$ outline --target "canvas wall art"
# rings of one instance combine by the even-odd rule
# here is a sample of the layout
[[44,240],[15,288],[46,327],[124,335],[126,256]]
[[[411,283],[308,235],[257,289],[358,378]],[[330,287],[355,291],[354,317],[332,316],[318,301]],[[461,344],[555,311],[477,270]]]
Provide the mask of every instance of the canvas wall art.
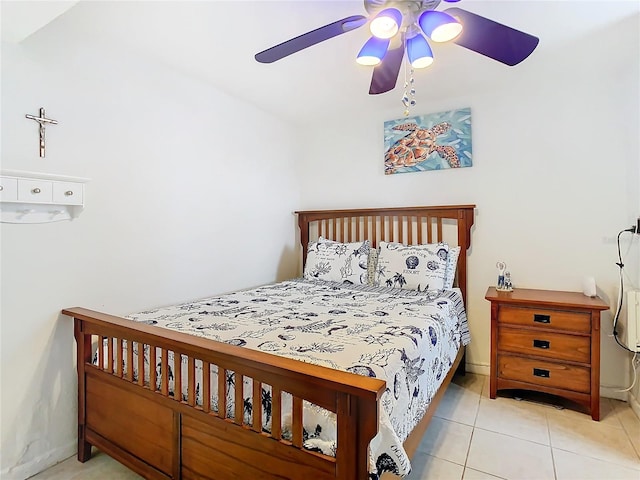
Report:
[[384,147],[385,151],[384,162],[385,174],[391,174],[466,167],[472,166],[471,115],[471,108],[464,108],[445,112],[434,113],[388,121],[384,122]]

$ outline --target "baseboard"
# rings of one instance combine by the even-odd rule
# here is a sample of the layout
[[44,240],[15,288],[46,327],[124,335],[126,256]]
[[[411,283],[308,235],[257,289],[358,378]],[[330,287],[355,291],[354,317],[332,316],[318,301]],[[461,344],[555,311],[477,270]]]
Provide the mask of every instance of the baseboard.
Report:
[[43,471],[52,466],[74,455],[77,451],[77,439],[64,446],[59,447],[41,455],[35,459],[27,463],[22,464],[0,471],[0,477],[3,480],[24,480]]
[[[603,397],[616,399],[629,402],[636,414],[640,419],[640,404],[637,399],[627,392],[623,392],[617,391],[624,387],[610,387],[600,386],[600,396]],[[490,375],[490,364],[474,363],[466,362],[466,372],[488,376]]]
[[623,401],[628,401],[628,392],[620,392],[619,390],[625,387],[607,387],[600,385],[600,396],[603,397],[615,399]]
[[633,394],[629,393],[628,396],[628,402],[632,410],[639,419],[640,419],[640,404],[639,399],[634,396]]
[[466,362],[466,372],[483,375],[488,376],[489,376],[490,372],[490,365],[488,364],[482,364]]

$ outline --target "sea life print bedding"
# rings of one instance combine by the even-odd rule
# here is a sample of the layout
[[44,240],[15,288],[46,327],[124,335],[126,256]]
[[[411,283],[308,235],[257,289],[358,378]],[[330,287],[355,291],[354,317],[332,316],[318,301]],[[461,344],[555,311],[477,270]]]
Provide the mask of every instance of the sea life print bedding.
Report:
[[[386,380],[387,386],[382,398],[378,434],[370,443],[370,478],[374,480],[387,470],[404,477],[411,471],[410,463],[402,444],[422,417],[454,361],[460,345],[468,345],[470,338],[462,297],[457,290],[423,292],[313,280],[295,279],[173,306],[159,308],[129,315],[129,319],[335,369]],[[335,456],[336,423],[334,414],[305,401],[303,419],[305,448]],[[271,431],[271,388],[267,385],[262,385],[262,406],[251,405],[252,380],[245,378],[243,408],[246,421],[251,422],[253,409],[262,408],[263,431]],[[286,439],[291,400],[288,394],[282,393],[282,429]],[[217,367],[211,365],[211,406],[217,408]],[[202,404],[202,365],[196,364],[196,402]],[[168,365],[168,384],[173,396],[175,362],[170,351]],[[226,405],[229,418],[234,416],[234,388],[228,388]],[[182,397],[187,398],[186,365],[182,362]],[[162,374],[159,363],[155,362],[158,389]],[[235,383],[233,372],[227,372],[227,385]],[[137,378],[137,361],[133,361],[133,376]],[[144,351],[145,363],[149,361],[149,351]],[[134,343],[134,356],[138,354]]]

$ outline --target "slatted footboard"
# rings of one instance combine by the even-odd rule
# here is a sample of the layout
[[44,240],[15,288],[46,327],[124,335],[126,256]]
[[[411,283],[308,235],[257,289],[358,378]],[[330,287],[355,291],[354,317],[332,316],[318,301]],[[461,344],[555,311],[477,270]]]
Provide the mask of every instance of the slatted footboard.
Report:
[[[378,400],[386,387],[384,381],[304,363],[155,327],[81,308],[64,309],[64,314],[74,317],[74,330],[78,348],[78,459],[83,462],[90,458],[92,444],[147,478],[172,479],[212,478],[229,479],[266,478],[367,479],[368,445],[378,430]],[[305,400],[335,413],[337,420],[337,450],[335,458],[303,449],[303,404]],[[243,399],[244,377],[252,379],[252,413],[247,417],[243,401],[235,401],[231,409],[226,405],[227,391],[232,388],[232,398]],[[263,386],[269,386],[271,397],[271,429],[265,432],[262,427]],[[284,412],[283,391],[292,395],[290,412]],[[186,378],[178,365],[187,364]],[[186,381],[187,395],[180,393]],[[196,379],[196,370],[201,372],[200,383]],[[216,394],[218,402],[211,402],[212,393]]]

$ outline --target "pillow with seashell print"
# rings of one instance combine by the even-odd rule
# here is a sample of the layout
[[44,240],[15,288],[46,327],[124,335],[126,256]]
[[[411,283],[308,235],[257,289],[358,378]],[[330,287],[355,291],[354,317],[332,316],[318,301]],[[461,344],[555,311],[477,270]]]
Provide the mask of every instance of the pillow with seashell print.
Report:
[[307,280],[312,280],[316,279],[335,282],[366,285],[368,280],[367,270],[370,247],[369,241],[346,243],[337,242],[320,237],[316,242],[309,243],[303,277]]
[[[374,275],[374,285],[421,291],[430,290],[444,290],[447,268],[447,261],[449,257],[449,247],[447,243],[408,246],[398,243],[390,243],[381,241],[378,253],[378,258]],[[455,266],[452,272],[455,276]]]

